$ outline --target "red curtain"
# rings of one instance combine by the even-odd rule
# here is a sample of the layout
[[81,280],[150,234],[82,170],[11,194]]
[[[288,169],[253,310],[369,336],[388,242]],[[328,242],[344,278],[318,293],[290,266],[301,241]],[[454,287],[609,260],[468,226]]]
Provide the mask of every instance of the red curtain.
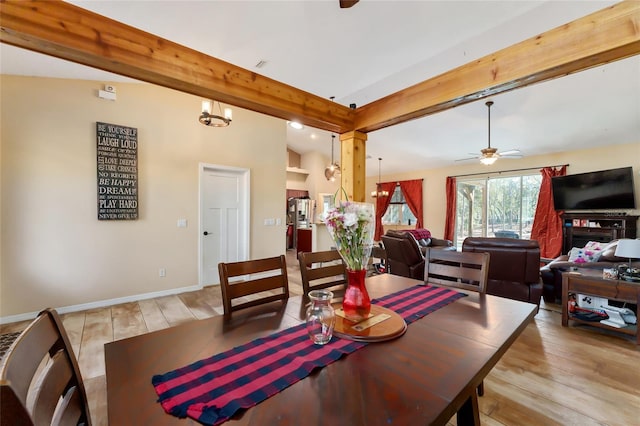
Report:
[[530,238],[539,242],[541,257],[550,258],[554,258],[560,255],[562,250],[562,237],[563,239],[561,213],[554,210],[551,181],[552,176],[566,176],[566,164],[558,169],[551,167],[546,167],[541,170],[542,178],[539,195]]
[[401,190],[409,208],[417,219],[416,225],[416,229],[423,228],[423,183],[422,179],[403,181],[399,182]]
[[444,234],[444,238],[453,242],[455,234],[456,212],[456,177],[447,177],[446,182],[446,218]]
[[380,190],[389,192],[389,196],[385,197],[376,197],[376,208],[375,210],[376,218],[374,240],[379,241],[381,236],[385,232],[382,223],[382,217],[385,213],[390,204],[392,196],[396,186],[396,182],[392,182],[388,183],[380,183]]

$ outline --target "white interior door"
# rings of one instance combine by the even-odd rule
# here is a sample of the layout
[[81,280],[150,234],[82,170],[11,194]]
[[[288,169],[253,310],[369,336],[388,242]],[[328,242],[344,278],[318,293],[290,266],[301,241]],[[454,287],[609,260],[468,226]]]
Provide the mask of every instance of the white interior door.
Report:
[[249,237],[249,217],[250,173],[249,169],[243,169],[212,165],[200,165],[200,285],[219,284],[218,263],[223,262],[231,262],[248,259]]

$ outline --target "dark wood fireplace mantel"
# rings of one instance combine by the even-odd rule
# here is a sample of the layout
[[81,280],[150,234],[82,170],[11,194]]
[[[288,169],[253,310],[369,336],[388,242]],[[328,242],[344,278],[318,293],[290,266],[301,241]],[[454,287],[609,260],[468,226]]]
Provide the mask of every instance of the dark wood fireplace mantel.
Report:
[[627,215],[616,213],[567,213],[562,214],[563,228],[563,248],[562,253],[566,254],[574,247],[584,247],[587,242],[591,241],[608,242],[615,239],[626,238],[636,238],[638,215]]

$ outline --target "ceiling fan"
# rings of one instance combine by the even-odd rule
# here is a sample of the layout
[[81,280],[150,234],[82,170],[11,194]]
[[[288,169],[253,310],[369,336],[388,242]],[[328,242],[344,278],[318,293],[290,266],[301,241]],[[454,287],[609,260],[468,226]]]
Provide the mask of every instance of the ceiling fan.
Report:
[[493,104],[493,101],[488,101],[484,104],[488,107],[488,144],[487,148],[481,149],[481,155],[473,157],[460,159],[454,161],[464,161],[474,159],[479,159],[482,163],[486,165],[490,165],[494,163],[498,158],[505,157],[518,158],[522,157],[519,149],[514,149],[498,153],[498,149],[491,147],[490,138],[491,134],[491,130],[490,109]]
[[340,8],[349,8],[355,5],[360,0],[339,0],[340,6]]

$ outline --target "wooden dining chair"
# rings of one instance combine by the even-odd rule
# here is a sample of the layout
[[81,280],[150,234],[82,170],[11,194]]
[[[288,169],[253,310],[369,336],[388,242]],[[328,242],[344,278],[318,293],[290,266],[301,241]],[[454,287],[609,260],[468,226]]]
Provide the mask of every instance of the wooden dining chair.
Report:
[[341,286],[343,289],[346,285],[346,268],[338,251],[334,250],[314,252],[299,252],[298,257],[304,294],[307,295],[312,290]]
[[[384,273],[388,272],[389,267],[388,266],[388,261],[386,249],[380,245],[374,245],[372,248],[370,263],[371,263],[376,273]],[[376,263],[373,259],[377,259],[380,261]]]
[[[280,256],[253,260],[218,264],[224,311],[224,316],[230,316],[232,312],[243,309],[279,300],[287,300],[289,296],[287,269],[285,255]],[[245,300],[237,300],[234,305],[234,300],[242,298]]]
[[0,368],[0,425],[91,425],[91,421],[85,388],[76,358],[61,320],[56,311],[52,309],[46,309],[23,331],[6,353]]
[[428,248],[425,257],[425,283],[442,285],[459,288],[466,290],[475,291],[483,294],[486,293],[486,288],[490,257],[489,253],[471,252],[461,252],[446,250]]
[[[490,257],[490,253],[470,252],[462,252],[428,248],[425,254],[425,283],[464,289],[465,290],[478,292],[482,294],[486,293]],[[484,396],[484,383],[481,382],[477,389],[478,396]]]

